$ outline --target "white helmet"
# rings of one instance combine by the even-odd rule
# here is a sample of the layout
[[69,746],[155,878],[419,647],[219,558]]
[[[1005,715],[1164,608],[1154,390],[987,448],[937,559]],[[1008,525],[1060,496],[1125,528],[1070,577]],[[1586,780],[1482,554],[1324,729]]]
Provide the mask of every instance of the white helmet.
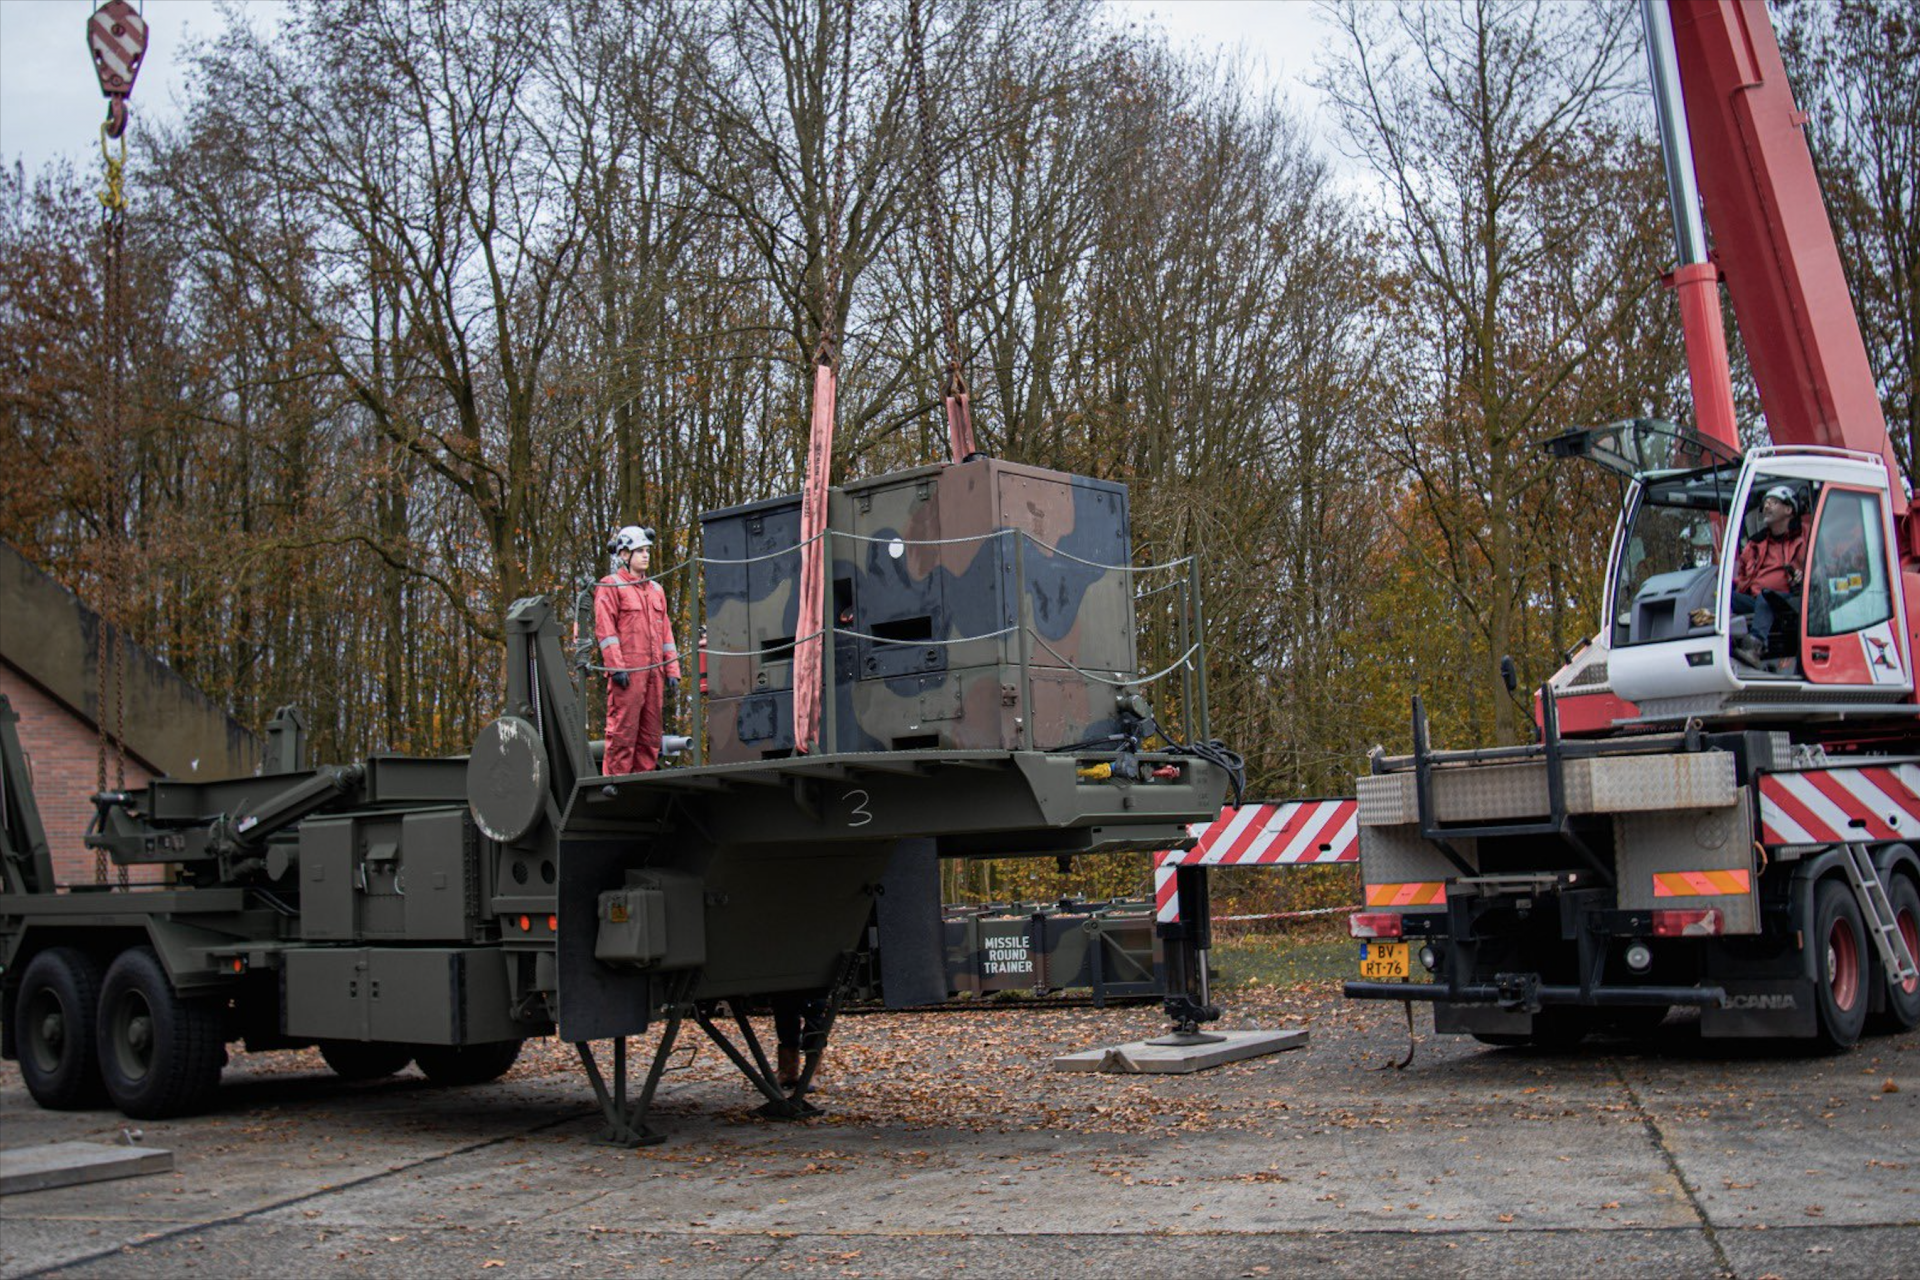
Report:
[[626,526],[619,529],[614,535],[609,545],[612,552],[619,553],[644,548],[650,548],[654,542],[652,530],[639,526]]

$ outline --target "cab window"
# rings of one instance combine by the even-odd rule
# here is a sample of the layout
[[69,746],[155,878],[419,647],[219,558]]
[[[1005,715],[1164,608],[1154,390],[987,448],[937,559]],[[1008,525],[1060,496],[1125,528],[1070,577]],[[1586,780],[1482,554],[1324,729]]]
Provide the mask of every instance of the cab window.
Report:
[[1805,619],[1808,637],[1828,637],[1849,634],[1888,620],[1892,615],[1891,581],[1886,570],[1885,538],[1877,494],[1830,488],[1821,510],[1808,562]]
[[1616,646],[1664,641],[1708,629],[1691,621],[1697,610],[1712,607],[1721,541],[1737,487],[1738,465],[1643,477],[1614,566],[1612,643]]

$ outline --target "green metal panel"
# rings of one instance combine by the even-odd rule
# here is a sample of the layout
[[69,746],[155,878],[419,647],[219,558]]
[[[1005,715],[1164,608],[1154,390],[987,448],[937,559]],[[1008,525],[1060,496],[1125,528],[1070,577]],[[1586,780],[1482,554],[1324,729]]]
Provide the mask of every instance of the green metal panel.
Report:
[[361,948],[310,948],[287,951],[283,970],[282,1031],[292,1038],[365,1040],[370,1036],[368,952]]
[[27,760],[15,730],[19,717],[6,697],[0,694],[0,887],[11,893],[52,892],[55,884],[50,852],[31,786]]
[[368,950],[368,1023],[370,1038],[377,1040],[450,1045],[461,1042],[464,1000],[459,981],[462,967],[459,953],[443,949],[405,950],[375,948]]
[[354,884],[356,835],[353,818],[347,817],[308,820],[301,826],[299,864],[301,937],[309,941],[330,940],[347,941],[355,938]]
[[477,842],[472,824],[465,809],[440,809],[409,814],[403,819],[399,878],[402,889],[403,926],[406,939],[414,942],[467,940],[476,925],[479,902]]
[[530,1029],[512,1018],[513,996],[508,955],[497,948],[355,948],[310,947],[285,952],[282,1030],[292,1038],[368,1040],[443,1045],[495,1042],[527,1035]]

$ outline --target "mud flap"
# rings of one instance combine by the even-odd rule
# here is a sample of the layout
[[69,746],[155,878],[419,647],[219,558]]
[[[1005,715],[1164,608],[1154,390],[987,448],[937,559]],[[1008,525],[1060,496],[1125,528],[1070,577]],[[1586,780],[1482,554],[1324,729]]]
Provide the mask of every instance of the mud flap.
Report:
[[1702,1035],[1706,1038],[1723,1038],[1769,1036],[1805,1038],[1815,1036],[1817,1028],[1813,983],[1805,978],[1736,979],[1724,977],[1717,979],[1727,992],[1726,1007],[1702,1010]]

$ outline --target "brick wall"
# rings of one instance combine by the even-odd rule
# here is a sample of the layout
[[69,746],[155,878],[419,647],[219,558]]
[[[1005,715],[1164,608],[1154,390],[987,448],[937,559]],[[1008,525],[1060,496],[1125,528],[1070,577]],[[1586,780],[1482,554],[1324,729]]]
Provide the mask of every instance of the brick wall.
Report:
[[[95,880],[95,856],[82,839],[94,813],[90,799],[96,788],[99,744],[93,727],[32,683],[8,663],[0,660],[0,693],[6,696],[19,716],[18,733],[23,750],[29,758],[36,802],[49,843],[57,881],[62,884],[91,883]],[[143,763],[129,755],[124,769],[127,789],[143,787],[153,775]],[[130,867],[129,880],[135,883],[157,882],[163,877],[159,867]],[[109,787],[115,780],[116,756],[110,742],[107,765]],[[109,874],[117,883],[118,867],[109,863]]]

